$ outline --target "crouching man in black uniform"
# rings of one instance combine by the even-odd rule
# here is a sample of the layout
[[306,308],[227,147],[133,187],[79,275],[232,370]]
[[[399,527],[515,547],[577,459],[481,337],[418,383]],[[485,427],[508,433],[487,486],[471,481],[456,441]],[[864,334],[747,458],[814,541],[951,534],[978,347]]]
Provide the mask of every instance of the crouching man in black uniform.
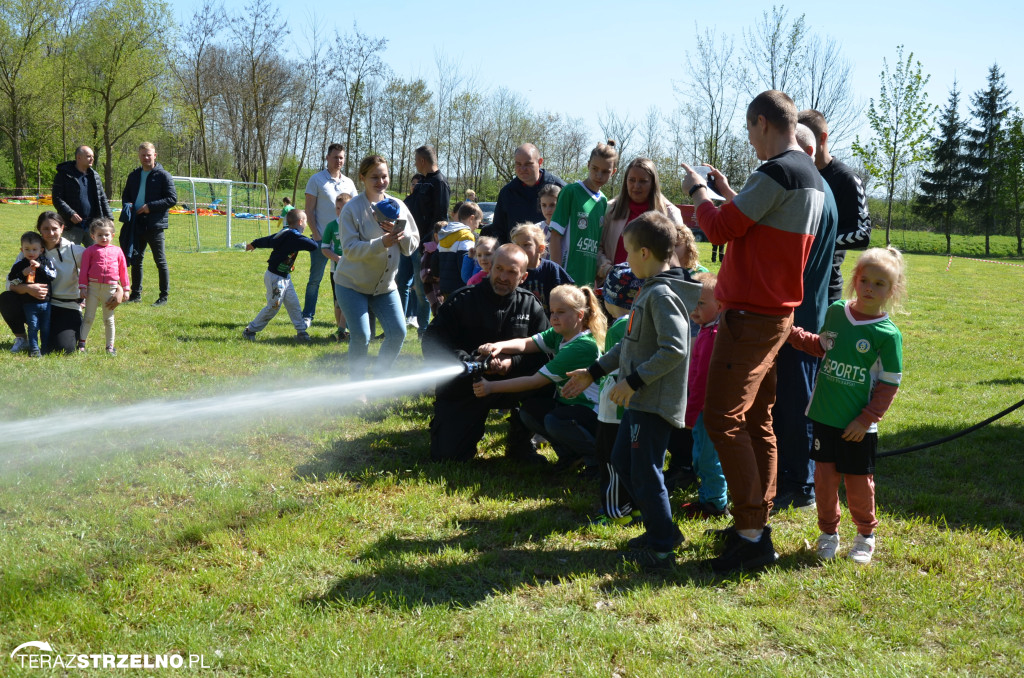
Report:
[[[476,349],[484,344],[515,338],[527,338],[548,328],[549,324],[543,308],[532,293],[518,287],[527,277],[527,254],[516,245],[506,244],[496,250],[489,277],[476,286],[459,288],[445,301],[424,333],[422,344],[424,357],[429,361],[449,361],[454,357],[464,362],[477,360]],[[528,463],[544,463],[546,459],[537,453],[531,434],[520,421],[517,409],[520,401],[546,393],[553,398],[552,386],[524,393],[494,394],[479,399],[474,395],[471,377],[464,375],[437,386],[433,417],[430,424],[430,453],[433,460],[468,461],[476,455],[478,441],[483,437],[487,415],[491,409],[512,409],[506,456]],[[542,352],[491,360],[486,367],[488,378],[508,378],[534,374],[544,365],[545,357]]]

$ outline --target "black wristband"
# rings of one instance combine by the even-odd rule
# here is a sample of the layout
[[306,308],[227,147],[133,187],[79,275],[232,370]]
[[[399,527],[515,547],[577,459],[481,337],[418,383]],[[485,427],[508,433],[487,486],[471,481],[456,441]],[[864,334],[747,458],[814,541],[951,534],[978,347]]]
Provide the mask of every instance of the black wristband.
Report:
[[695,184],[689,191],[688,193],[690,197],[692,197],[696,191],[703,188],[707,188],[708,187],[704,184]]

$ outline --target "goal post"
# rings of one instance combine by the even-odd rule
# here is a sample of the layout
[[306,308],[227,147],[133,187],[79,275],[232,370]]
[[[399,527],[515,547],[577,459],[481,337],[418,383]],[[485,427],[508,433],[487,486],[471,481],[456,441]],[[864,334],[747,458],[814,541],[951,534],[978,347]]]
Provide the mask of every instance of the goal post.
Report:
[[201,177],[173,176],[179,202],[170,212],[166,242],[168,249],[191,252],[215,251],[244,246],[244,243],[273,232],[274,228],[271,222],[279,218],[272,217],[268,187],[263,183]]

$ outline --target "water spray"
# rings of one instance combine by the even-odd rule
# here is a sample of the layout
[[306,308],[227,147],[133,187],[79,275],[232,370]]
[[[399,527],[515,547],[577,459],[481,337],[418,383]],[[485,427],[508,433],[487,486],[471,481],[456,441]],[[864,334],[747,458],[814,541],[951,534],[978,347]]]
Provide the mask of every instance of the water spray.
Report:
[[[0,465],[27,462],[60,452],[81,453],[90,448],[106,450],[137,446],[144,441],[193,439],[219,433],[251,427],[254,421],[286,417],[289,422],[321,417],[325,411],[337,412],[347,406],[363,404],[370,400],[419,393],[439,382],[464,375],[481,375],[486,363],[461,363],[403,376],[354,382],[313,382],[284,389],[265,389],[193,399],[152,401],[81,411],[64,410],[38,418],[0,424]],[[110,443],[110,436],[116,436],[116,442]]]

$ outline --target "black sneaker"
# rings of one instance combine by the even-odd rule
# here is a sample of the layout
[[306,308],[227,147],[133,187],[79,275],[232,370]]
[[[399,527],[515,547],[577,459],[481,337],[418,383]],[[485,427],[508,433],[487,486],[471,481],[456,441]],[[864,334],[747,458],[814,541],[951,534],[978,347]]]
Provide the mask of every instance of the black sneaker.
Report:
[[162,306],[167,304],[168,300],[167,296],[160,296],[151,306]]
[[728,538],[730,534],[735,533],[735,525],[731,525],[724,528],[709,528],[704,531],[704,536],[712,538],[716,540],[724,540]]
[[[648,548],[648,533],[644,533],[627,541],[627,548],[634,550],[640,550]],[[684,544],[686,540],[684,535],[678,530],[673,540],[672,548],[674,549]]]
[[698,477],[691,467],[682,467],[665,474],[664,481],[667,490],[670,494],[678,490],[685,490],[698,484]]
[[583,466],[584,462],[583,457],[559,457],[552,469],[555,473],[563,473],[568,474],[577,471]]
[[133,294],[129,296],[129,298],[123,303],[137,303],[141,302],[141,295],[137,295]]
[[634,564],[644,571],[664,571],[671,570],[675,564],[675,554],[673,551],[665,552],[658,552],[644,548],[645,549],[631,550],[620,554],[619,558],[623,563]]
[[721,574],[737,571],[755,571],[775,563],[778,559],[778,555],[775,551],[771,538],[771,528],[766,525],[759,541],[752,542],[742,537],[735,531],[727,535],[723,551],[718,557],[706,561],[714,572]]
[[535,444],[531,439],[518,436],[509,436],[516,439],[506,441],[505,457],[527,466],[549,466],[548,462],[546,458],[538,452]]
[[787,492],[776,496],[770,514],[775,515],[780,512],[790,509],[799,510],[816,508],[816,501],[814,496],[801,492]]

